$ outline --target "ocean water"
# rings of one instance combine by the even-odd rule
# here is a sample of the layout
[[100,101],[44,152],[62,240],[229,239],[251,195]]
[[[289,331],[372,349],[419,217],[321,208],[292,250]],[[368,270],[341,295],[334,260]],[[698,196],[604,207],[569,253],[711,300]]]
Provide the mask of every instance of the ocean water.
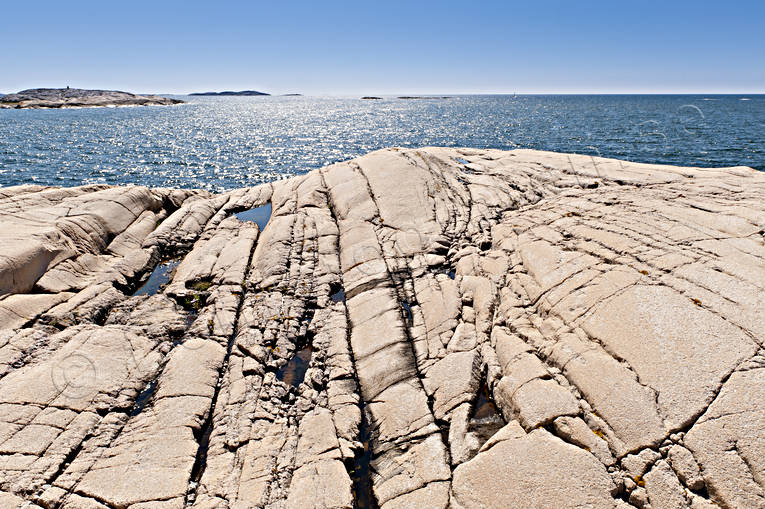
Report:
[[432,145],[510,149],[519,147],[616,157],[634,161],[707,167],[745,165],[765,171],[765,95],[737,96],[606,95],[602,96],[525,95],[521,96],[456,96],[451,98],[422,100],[301,97],[179,97],[189,104],[169,107],[100,108],[69,110],[0,110],[0,186],[30,183],[69,186],[87,183],[134,184],[221,190],[261,183],[291,176],[389,146],[414,147]]

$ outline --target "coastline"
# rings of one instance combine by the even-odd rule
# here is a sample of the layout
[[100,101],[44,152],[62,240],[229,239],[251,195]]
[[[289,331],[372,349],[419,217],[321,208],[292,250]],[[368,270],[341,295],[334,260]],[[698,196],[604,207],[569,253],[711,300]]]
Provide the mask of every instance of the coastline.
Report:
[[[373,496],[380,507],[522,506],[531,498],[538,505],[624,507],[623,502],[756,503],[763,492],[746,466],[763,461],[745,447],[731,464],[727,443],[761,444],[764,431],[746,424],[764,418],[765,367],[761,261],[765,256],[765,174],[746,167],[703,169],[657,165],[543,151],[427,147],[385,149],[292,178],[218,194],[195,190],[97,185],[67,188],[28,185],[0,189],[0,273],[0,358],[0,401],[9,406],[3,422],[24,422],[30,405],[49,416],[24,442],[4,441],[5,452],[33,459],[23,472],[4,466],[2,490],[41,504],[104,502],[117,506],[166,502],[201,507],[223,500],[230,504],[261,504],[265,497],[288,506],[353,507],[355,497]],[[153,294],[132,295],[154,274],[165,281]],[[156,472],[150,484],[135,482],[135,461],[142,471]],[[476,413],[484,391],[486,414]]]
[[[164,104],[107,104],[103,105],[83,105],[71,106],[67,105],[59,106],[45,106],[23,107],[18,107],[4,106],[0,105],[0,109],[15,110],[71,110],[86,109],[109,108],[130,108],[139,107],[162,106],[168,106]],[[171,106],[179,106],[190,103],[184,102],[174,104]]]
[[86,107],[145,106],[150,105],[173,105],[183,103],[183,101],[154,95],[139,95],[121,91],[74,89],[68,87],[59,89],[41,88],[24,90],[17,93],[3,95],[0,99],[0,108],[5,109],[66,109]]

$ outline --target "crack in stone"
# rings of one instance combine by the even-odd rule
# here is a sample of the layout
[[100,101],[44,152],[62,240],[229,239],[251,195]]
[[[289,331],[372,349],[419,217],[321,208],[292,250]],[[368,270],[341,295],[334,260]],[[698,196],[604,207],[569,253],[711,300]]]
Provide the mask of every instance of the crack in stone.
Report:
[[[760,345],[758,318],[749,309],[734,318],[730,309],[762,287],[765,275],[753,269],[751,278],[734,275],[762,258],[757,218],[765,185],[741,169],[732,174],[642,165],[541,152],[427,148],[390,150],[261,187],[216,195],[204,192],[132,189],[131,199],[120,201],[118,187],[87,188],[104,195],[71,201],[85,191],[0,192],[0,215],[13,223],[27,221],[27,209],[45,211],[28,228],[45,228],[50,218],[65,218],[44,240],[63,254],[46,269],[60,268],[49,277],[95,277],[85,260],[60,266],[87,253],[97,256],[132,247],[136,242],[152,256],[144,271],[171,251],[188,261],[190,249],[237,237],[231,212],[274,200],[270,233],[249,247],[242,287],[208,300],[209,329],[185,321],[184,338],[193,333],[222,346],[198,411],[189,447],[194,455],[186,491],[180,497],[185,505],[246,504],[279,508],[310,492],[317,507],[394,505],[426,500],[444,509],[465,495],[466,475],[503,449],[534,443],[534,448],[512,456],[514,468],[491,470],[502,479],[490,494],[480,482],[470,489],[487,497],[512,491],[524,482],[557,483],[566,472],[542,470],[546,457],[535,458],[535,478],[506,482],[539,448],[565,442],[576,446],[558,452],[602,464],[621,492],[604,491],[604,502],[639,503],[630,490],[639,489],[654,503],[655,493],[626,479],[626,457],[642,453],[651,459],[644,467],[666,477],[667,452],[699,423],[730,423],[732,443],[737,444],[735,422],[754,409],[733,406],[720,396],[734,374],[755,373],[763,349],[739,344],[741,353],[718,359],[688,357],[692,404],[681,401],[666,413],[659,405],[679,396],[657,379],[663,367],[648,368],[628,350],[617,349],[610,334],[583,330],[594,321],[606,321],[621,342],[636,337],[599,311],[609,302],[634,298],[638,288],[672,288],[685,298],[675,303],[679,311],[703,309],[711,324],[698,340],[737,347],[729,332]],[[183,389],[152,399],[152,387],[162,387],[169,357],[180,341],[165,341],[142,327],[121,340],[137,362],[139,353],[157,360],[156,372],[144,378],[131,368],[123,385],[98,394],[106,403],[79,405],[61,401],[63,390],[9,407],[0,470],[8,476],[2,487],[14,488],[24,474],[36,489],[45,476],[20,466],[24,460],[41,463],[61,451],[68,452],[51,470],[51,485],[33,498],[49,507],[75,502],[120,505],[91,481],[110,470],[104,459],[142,445],[142,431],[125,428],[131,417],[160,418],[154,406],[187,404]],[[73,308],[71,319],[47,330],[43,310],[0,346],[0,355],[23,358],[0,366],[0,394],[68,345],[67,330],[118,330],[139,303],[126,297],[112,310],[87,295]],[[497,443],[475,455],[458,455],[466,429],[455,427],[473,388],[444,389],[468,376],[459,371],[443,380],[437,369],[452,369],[453,353],[470,356],[489,397],[518,415],[503,427]],[[606,365],[663,428],[656,438],[653,417],[620,423],[631,403],[617,394],[604,399],[609,383],[585,378],[588,361]],[[296,388],[275,378],[309,336],[315,348],[304,383]],[[41,423],[40,433],[63,436],[84,418],[91,419],[68,448],[42,442],[37,455],[15,445]],[[688,273],[701,263],[732,288],[696,304],[693,293],[722,290],[689,280]],[[210,285],[225,257],[215,244],[194,253],[210,276],[189,278]],[[142,274],[119,267],[103,290],[125,295]],[[2,252],[0,264],[14,287],[24,283],[25,260]],[[365,275],[366,263],[347,256],[354,242],[375,244],[375,274]],[[424,402],[410,414],[390,400],[404,381]],[[415,246],[406,244],[408,216],[396,213],[399,206],[425,226],[429,237]],[[6,295],[0,296],[0,317],[19,322],[25,313]],[[687,500],[709,497],[697,480],[680,482]],[[438,461],[421,455],[444,452],[447,468],[430,478],[427,473]],[[572,404],[543,415],[554,393]],[[130,247],[111,245],[128,228],[147,238],[122,237]],[[693,461],[708,476],[711,450]],[[307,416],[330,427],[312,437]],[[399,376],[378,364],[397,361],[405,356]],[[527,424],[530,411],[540,412],[541,431]],[[153,504],[170,503],[169,495],[147,494]],[[366,292],[384,290],[378,301],[364,301]],[[375,395],[363,400],[360,376]],[[588,484],[601,475],[586,469],[581,474]],[[407,175],[399,185],[385,181],[388,175]],[[551,250],[529,247],[528,241],[545,241]],[[392,165],[386,177],[373,173],[380,165]],[[357,189],[342,188],[341,176],[352,179]],[[494,339],[497,328],[518,338]],[[571,501],[579,488],[573,484],[564,490]],[[665,413],[681,424],[669,431]],[[727,489],[736,490],[738,479],[725,479]],[[383,339],[395,331],[395,349]],[[91,341],[78,346],[86,351],[100,345]],[[472,295],[491,285],[493,295]],[[329,500],[351,490],[343,503]],[[40,293],[41,300],[58,298],[55,293]],[[126,208],[134,218],[124,229]],[[122,216],[110,223],[104,211]],[[752,476],[760,466],[749,457]],[[442,301],[449,311],[432,308]],[[704,417],[715,403],[715,416]],[[243,256],[233,248],[226,256]]]

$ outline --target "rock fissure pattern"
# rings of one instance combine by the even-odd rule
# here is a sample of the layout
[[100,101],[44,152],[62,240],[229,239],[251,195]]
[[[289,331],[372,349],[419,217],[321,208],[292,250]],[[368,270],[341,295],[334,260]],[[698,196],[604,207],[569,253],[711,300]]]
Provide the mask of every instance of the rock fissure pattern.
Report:
[[[683,507],[765,507],[765,218],[765,176],[745,167],[710,170],[649,165],[549,152],[427,148],[385,150],[283,181],[224,193],[94,185],[68,189],[28,186],[0,189],[0,503],[5,507],[86,508],[264,508]],[[166,284],[133,295],[156,266],[170,259]],[[270,204],[271,216],[264,229],[234,214]]]

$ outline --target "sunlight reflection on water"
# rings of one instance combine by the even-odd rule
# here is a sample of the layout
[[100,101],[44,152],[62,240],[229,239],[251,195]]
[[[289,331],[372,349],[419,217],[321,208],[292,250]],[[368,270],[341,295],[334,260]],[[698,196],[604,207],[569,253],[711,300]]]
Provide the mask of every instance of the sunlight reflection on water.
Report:
[[389,146],[417,147],[431,145],[510,149],[520,147],[603,155],[639,161],[704,166],[748,165],[765,170],[765,96],[748,96],[751,100],[742,102],[738,96],[705,97],[701,96],[459,96],[448,99],[364,101],[356,98],[266,97],[182,97],[190,103],[171,107],[95,108],[76,110],[0,110],[0,185],[31,183],[71,186],[86,183],[133,183],[153,186],[192,187],[221,190],[276,180]]

